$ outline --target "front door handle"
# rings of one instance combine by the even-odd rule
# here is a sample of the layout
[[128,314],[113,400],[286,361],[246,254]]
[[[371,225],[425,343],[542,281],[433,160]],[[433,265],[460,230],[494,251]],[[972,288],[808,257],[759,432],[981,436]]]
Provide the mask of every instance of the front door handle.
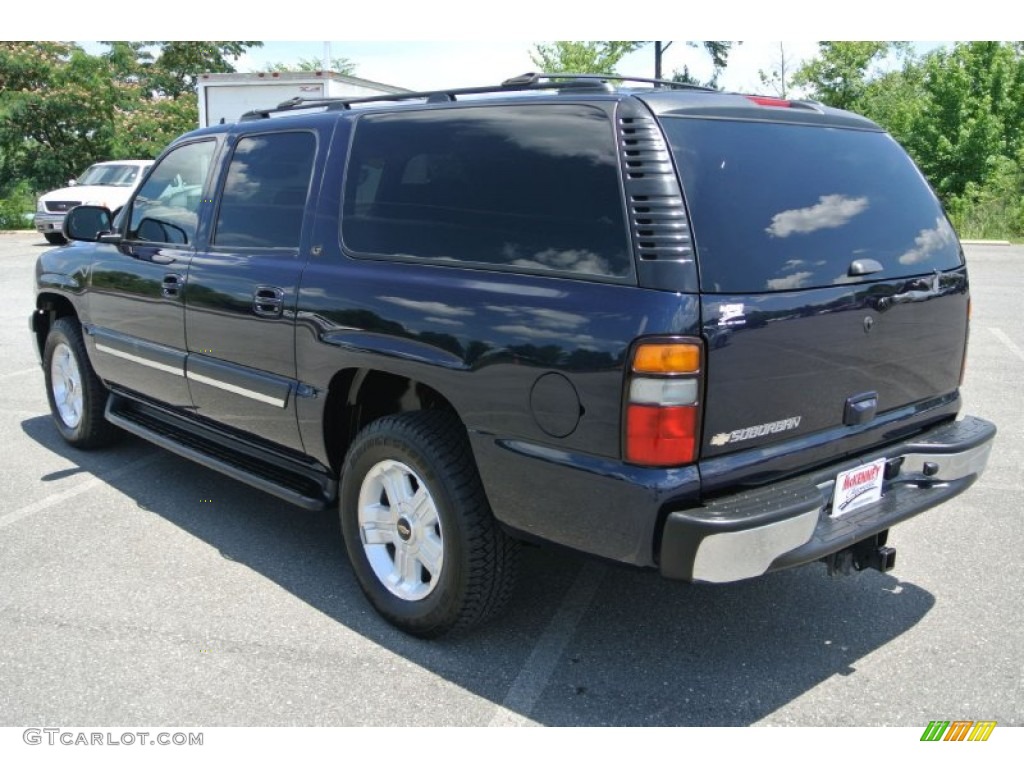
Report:
[[255,290],[252,304],[254,313],[263,317],[279,317],[283,314],[284,294],[283,289],[272,286],[258,286]]

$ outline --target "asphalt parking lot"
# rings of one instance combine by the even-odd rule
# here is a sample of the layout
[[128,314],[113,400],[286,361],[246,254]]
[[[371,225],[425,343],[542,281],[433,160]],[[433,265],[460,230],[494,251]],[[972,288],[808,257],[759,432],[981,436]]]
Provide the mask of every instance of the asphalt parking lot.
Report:
[[1024,605],[1018,592],[1024,576],[1024,314],[1024,247],[968,246],[974,310],[964,409],[996,422],[1001,430],[985,476],[966,494],[893,530],[889,541],[898,551],[896,570],[832,580],[820,564],[724,587],[693,586],[547,549],[529,549],[518,594],[504,617],[469,636],[425,643],[402,635],[373,614],[355,584],[333,516],[309,513],[132,438],[107,451],[86,454],[65,446],[53,425],[27,327],[34,259],[49,246],[35,233],[0,234],[0,592],[0,726],[81,724],[280,725],[402,725],[925,726],[931,720],[996,720],[1001,725],[1024,725]]

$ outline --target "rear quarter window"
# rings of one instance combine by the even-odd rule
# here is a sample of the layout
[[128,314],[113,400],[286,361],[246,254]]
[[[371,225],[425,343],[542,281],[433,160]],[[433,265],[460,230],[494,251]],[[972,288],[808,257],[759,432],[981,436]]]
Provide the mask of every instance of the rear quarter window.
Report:
[[[889,135],[879,132],[815,126],[667,117],[662,122],[679,171],[691,215],[703,291],[715,293],[748,293],[783,291],[913,275],[954,268],[962,263],[959,242],[934,194],[908,156]],[[873,258],[883,270],[857,278],[849,275],[851,261]]]
[[630,279],[633,273],[611,120],[604,111],[583,105],[527,105],[429,110],[362,116],[355,130],[346,178],[341,235],[346,249],[355,255],[396,258],[529,272],[553,272],[598,279]]

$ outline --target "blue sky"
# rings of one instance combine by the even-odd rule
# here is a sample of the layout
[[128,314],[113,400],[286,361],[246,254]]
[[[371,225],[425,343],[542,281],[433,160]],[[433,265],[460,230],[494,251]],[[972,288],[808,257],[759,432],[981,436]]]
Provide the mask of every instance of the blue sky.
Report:
[[[295,64],[299,59],[322,58],[328,48],[330,57],[346,57],[355,64],[357,77],[414,90],[496,84],[512,76],[537,69],[529,54],[540,40],[436,41],[277,41],[269,40],[260,47],[251,49],[235,63],[239,72],[263,71],[272,64]],[[802,60],[814,56],[818,48],[815,41],[748,41],[734,45],[729,57],[729,64],[719,80],[724,89],[743,92],[771,92],[760,82],[759,71],[777,68],[782,45],[791,71]],[[688,66],[694,76],[706,80],[712,76],[711,58],[699,47],[688,46],[685,41],[674,41],[663,56],[663,76],[670,77],[673,71]],[[618,66],[618,73],[642,77],[654,77],[654,44],[650,44],[623,59]],[[96,42],[82,42],[90,54],[104,51],[106,47]],[[933,42],[915,44],[920,52],[941,44]]]
[[[511,76],[538,69],[529,56],[537,40],[487,41],[330,41],[330,56],[343,56],[355,62],[357,76],[415,90],[448,87],[495,84]],[[721,85],[731,90],[757,90],[760,86],[757,69],[769,69],[778,57],[778,41],[745,42],[734,48]],[[292,63],[301,58],[323,58],[325,41],[285,42],[268,40],[262,48],[253,49],[237,64],[240,71],[259,71],[272,62]],[[701,50],[693,49],[680,40],[669,47],[664,56],[663,71],[666,76],[686,65],[700,78],[711,77],[710,58]],[[618,68],[620,73],[653,78],[654,54],[652,44],[623,59]],[[785,42],[787,56],[812,56],[816,48],[816,42]]]
[[[734,49],[720,84],[731,91],[763,91],[757,70],[771,68],[778,57],[778,38],[788,39],[785,50],[797,60],[814,54],[817,39],[988,39],[999,36],[1006,14],[995,0],[973,0],[967,14],[962,3],[932,0],[927,13],[889,0],[860,0],[855,4],[830,4],[815,0],[732,0],[716,3],[688,3],[677,0],[645,0],[642,13],[631,13],[629,3],[601,5],[589,0],[548,0],[537,4],[483,2],[479,0],[390,0],[380,3],[309,0],[292,4],[212,3],[207,0],[175,0],[173,6],[144,6],[125,0],[105,0],[103,14],[93,13],[78,0],[49,0],[46,35],[53,38],[136,39],[142,37],[189,38],[249,38],[266,41],[263,48],[250,51],[238,64],[239,71],[260,71],[270,62],[293,62],[301,57],[323,57],[324,41],[309,39],[331,33],[348,40],[331,41],[331,54],[354,60],[357,76],[414,90],[491,84],[536,68],[528,53],[536,42],[557,39],[650,38],[684,34],[696,38],[745,40]],[[695,76],[705,79],[711,75],[709,59],[704,53],[677,41],[665,55],[665,75],[687,63]],[[649,46],[620,62],[619,73],[653,77],[653,49]],[[5,19],[5,36],[33,40],[41,30],[31,15]]]

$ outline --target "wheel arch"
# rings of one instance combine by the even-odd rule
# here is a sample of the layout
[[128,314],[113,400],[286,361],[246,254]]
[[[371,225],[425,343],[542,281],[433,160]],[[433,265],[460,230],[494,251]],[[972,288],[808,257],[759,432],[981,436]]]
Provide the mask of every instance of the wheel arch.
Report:
[[336,473],[340,471],[349,447],[356,436],[365,426],[382,417],[399,413],[424,410],[441,410],[449,412],[462,421],[450,400],[433,387],[417,379],[378,369],[368,368],[349,368],[336,372],[329,385],[323,421],[323,437],[331,468]]
[[77,320],[78,316],[73,304],[67,297],[54,293],[41,293],[37,296],[36,305],[37,312],[33,320],[33,328],[37,350],[41,361],[47,336],[54,323],[60,318],[71,316]]

